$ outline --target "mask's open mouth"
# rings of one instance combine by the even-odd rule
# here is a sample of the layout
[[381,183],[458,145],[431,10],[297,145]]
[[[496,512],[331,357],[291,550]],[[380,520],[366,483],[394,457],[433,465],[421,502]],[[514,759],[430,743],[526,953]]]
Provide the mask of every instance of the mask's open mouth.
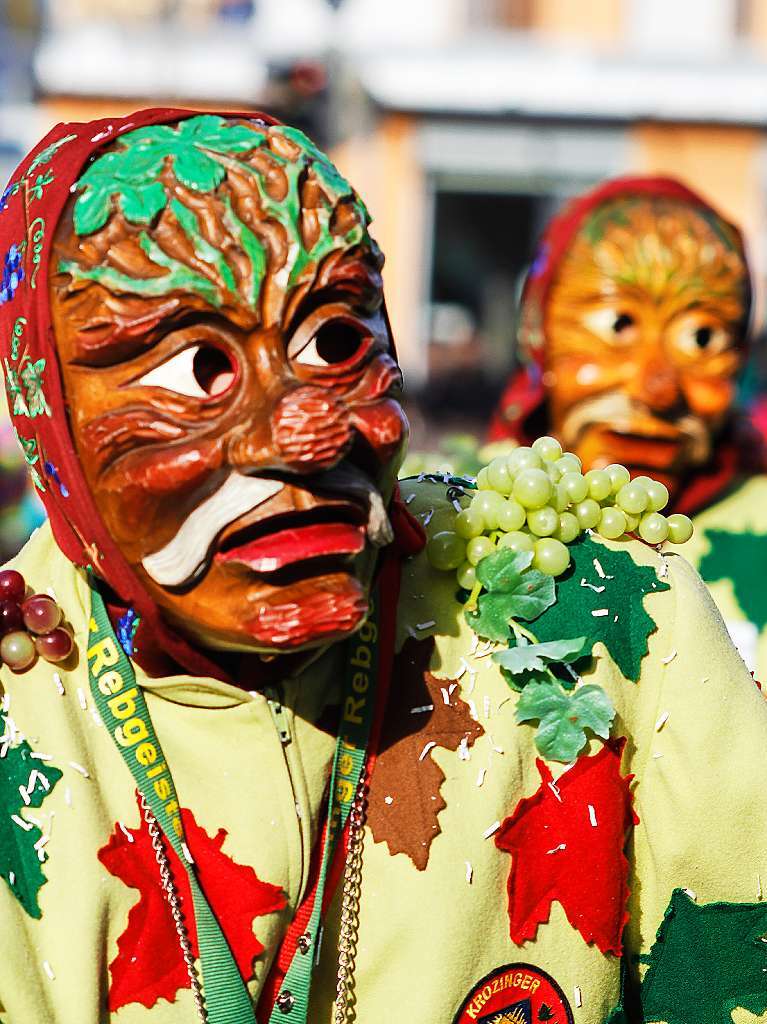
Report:
[[214,559],[217,563],[242,565],[255,572],[265,574],[272,573],[294,564],[329,558],[346,560],[360,553],[365,546],[367,513],[361,506],[333,502],[302,511],[267,517],[250,525],[236,529],[222,539]]

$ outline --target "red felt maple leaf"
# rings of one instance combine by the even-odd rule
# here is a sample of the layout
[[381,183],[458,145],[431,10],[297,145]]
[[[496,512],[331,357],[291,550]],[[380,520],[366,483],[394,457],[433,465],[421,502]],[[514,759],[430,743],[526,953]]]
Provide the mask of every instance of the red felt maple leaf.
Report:
[[633,776],[620,776],[620,761],[625,739],[609,742],[594,756],[581,758],[554,783],[552,773],[543,761],[536,760],[542,783],[536,794],[519,802],[513,814],[506,819],[496,835],[496,845],[513,856],[508,882],[510,936],[517,945],[534,938],[539,924],[548,921],[553,900],[561,904],[571,925],[577,929],[587,943],[594,942],[601,951],[621,956],[621,935],[628,916],[626,905],[629,893],[627,879],[629,866],[624,851],[628,830],[639,820],[633,810],[629,786]]
[[[127,1004],[138,1002],[150,1008],[161,998],[173,1001],[178,990],[191,986],[168,903],[160,883],[159,870],[143,814],[139,829],[122,830],[118,825],[98,856],[109,872],[140,893],[140,899],[130,910],[126,927],[117,942],[118,954],[109,966],[111,981],[108,1003],[111,1012]],[[187,841],[201,886],[226,937],[244,981],[252,978],[252,962],[265,949],[253,932],[254,917],[281,910],[285,905],[285,895],[280,887],[260,881],[253,869],[236,863],[221,850],[228,832],[221,828],[213,838],[197,825],[191,811],[183,809],[181,813]],[[165,845],[173,878],[180,899],[194,954],[198,955],[197,936],[187,872],[167,841]]]

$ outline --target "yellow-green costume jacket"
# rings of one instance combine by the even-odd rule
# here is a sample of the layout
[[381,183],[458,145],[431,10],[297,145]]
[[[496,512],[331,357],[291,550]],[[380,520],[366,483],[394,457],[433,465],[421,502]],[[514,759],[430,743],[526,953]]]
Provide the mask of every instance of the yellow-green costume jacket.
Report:
[[767,679],[767,547],[767,476],[756,475],[739,484],[724,497],[719,499],[694,517],[695,533],[685,549],[685,555],[698,570],[707,583],[734,641],[749,668],[759,680]]
[[[537,724],[516,723],[517,694],[465,620],[452,575],[434,572],[421,554],[404,565],[390,701],[368,799],[354,971],[354,1019],[360,1024],[490,1024],[595,1024],[654,1021],[670,1024],[748,1024],[767,1021],[767,831],[763,772],[767,705],[732,645],[708,592],[683,558],[635,543],[591,539],[578,551],[570,584],[558,584],[558,602],[530,627],[547,639],[573,628],[597,638],[592,661],[577,666],[585,683],[603,686],[617,710],[609,742],[593,735],[573,766],[543,761],[535,746]],[[60,554],[44,526],[13,563],[34,590],[52,589],[75,633],[80,661],[66,672],[41,661],[21,675],[0,668],[3,691],[0,762],[0,1020],[7,1024],[191,1024],[198,1020],[131,778],[90,699],[86,658],[90,594],[85,577]],[[292,915],[306,889],[334,744],[326,705],[337,699],[340,647],[282,685],[289,740],[282,742],[265,697],[218,681],[182,675],[154,680],[135,667],[187,816],[189,846],[255,1003]],[[331,1024],[336,983],[339,892],[326,919],[309,1020]],[[403,495],[430,533],[444,527],[453,511],[442,484],[402,482]]]

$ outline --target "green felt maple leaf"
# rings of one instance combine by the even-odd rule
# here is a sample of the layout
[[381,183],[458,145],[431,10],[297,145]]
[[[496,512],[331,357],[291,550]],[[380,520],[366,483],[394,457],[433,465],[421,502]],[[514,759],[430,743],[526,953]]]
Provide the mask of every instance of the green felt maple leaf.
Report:
[[[42,832],[37,826],[25,820],[21,813],[23,807],[39,808],[62,776],[62,772],[48,762],[30,758],[33,750],[25,740],[14,747],[9,747],[4,758],[0,759],[0,877],[5,879],[14,895],[32,918],[41,918],[41,911],[38,901],[39,890],[46,881],[36,845],[42,837]],[[29,802],[25,802],[20,791],[20,786],[26,792]]]
[[535,737],[536,747],[545,759],[563,762],[573,761],[588,741],[587,730],[604,739],[608,739],[615,712],[613,704],[601,686],[590,684],[582,686],[572,693],[567,693],[554,679],[539,682],[534,681],[525,686],[518,702],[515,714],[517,722],[539,721]]
[[653,568],[636,564],[627,550],[614,550],[585,537],[570,545],[571,566],[557,581],[557,600],[538,617],[534,631],[538,640],[559,640],[564,637],[584,636],[588,639],[584,651],[590,651],[595,643],[602,641],[625,678],[636,682],[639,678],[641,662],[648,649],[648,636],[657,629],[655,622],[644,607],[645,595],[668,590],[668,584],[659,580]]
[[732,1011],[739,1007],[759,1016],[767,1010],[767,943],[761,940],[767,933],[767,904],[727,903],[696,904],[683,889],[675,889],[649,956],[649,967],[644,979],[641,992],[645,1021],[674,1024],[732,1024]]
[[706,582],[714,582],[721,579],[730,579],[739,606],[748,619],[755,624],[760,631],[767,625],[767,593],[764,582],[767,571],[767,536],[763,534],[739,533],[713,529],[706,531],[705,536],[710,541],[711,549],[702,559],[699,566],[699,573]]
[[556,601],[555,583],[552,577],[530,568],[533,556],[531,552],[514,552],[509,549],[502,549],[483,558],[477,566],[476,576],[486,592],[478,598],[478,612],[466,611],[466,618],[473,630],[488,640],[507,641],[510,635],[509,624],[511,619],[533,620]]

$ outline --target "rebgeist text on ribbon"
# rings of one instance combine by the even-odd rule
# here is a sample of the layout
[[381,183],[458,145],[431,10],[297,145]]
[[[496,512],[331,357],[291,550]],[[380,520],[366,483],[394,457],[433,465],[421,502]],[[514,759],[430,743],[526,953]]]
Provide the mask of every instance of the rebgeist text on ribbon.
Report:
[[[360,760],[364,755],[364,744],[367,738],[364,727],[371,717],[369,702],[374,700],[374,677],[377,667],[378,626],[372,613],[352,640],[349,667],[351,678],[344,700],[341,724],[339,752],[337,761],[334,809],[332,814],[335,819],[342,809],[349,807],[355,796]],[[337,827],[338,821],[332,823]],[[357,764],[354,757],[357,753]]]
[[[167,765],[162,759],[158,760],[160,752],[149,731],[148,717],[139,711],[144,705],[143,696],[135,684],[125,691],[123,675],[115,668],[120,660],[120,653],[116,642],[111,636],[104,636],[94,641],[86,651],[92,677],[96,682],[99,692],[105,697],[110,719],[106,724],[121,747],[130,749],[137,763],[138,771],[151,785],[157,798],[165,802],[164,809],[171,826],[178,837],[183,840],[183,830],[178,803],[174,797]],[[91,622],[91,633],[95,632],[95,622]]]

